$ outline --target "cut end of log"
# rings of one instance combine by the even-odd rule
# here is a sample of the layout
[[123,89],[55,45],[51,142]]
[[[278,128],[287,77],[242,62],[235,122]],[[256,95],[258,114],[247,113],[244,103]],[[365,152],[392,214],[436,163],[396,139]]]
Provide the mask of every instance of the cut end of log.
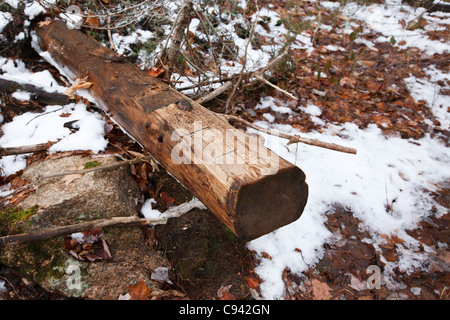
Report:
[[297,167],[290,167],[279,172],[275,175],[270,175],[252,184],[245,185],[239,190],[236,208],[236,219],[234,223],[235,232],[239,238],[244,241],[250,241],[262,236],[297,220],[302,214],[308,198],[308,186],[305,180],[305,175],[302,170]]

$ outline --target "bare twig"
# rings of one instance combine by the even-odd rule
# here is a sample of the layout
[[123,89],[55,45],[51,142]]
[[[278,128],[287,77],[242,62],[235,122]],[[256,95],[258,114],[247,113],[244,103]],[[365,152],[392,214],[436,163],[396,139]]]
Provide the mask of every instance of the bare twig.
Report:
[[256,71],[250,73],[249,76],[250,77],[262,76],[265,72],[271,69],[279,63],[285,58],[288,53],[288,51],[287,49],[279,55],[268,63],[266,66]]
[[42,143],[44,144],[39,144],[27,146],[13,147],[0,147],[0,157],[4,156],[15,155],[31,153],[36,152],[48,150],[47,149],[49,145],[46,143]]
[[247,58],[247,54],[249,45],[250,45],[254,30],[256,26],[259,16],[259,11],[256,16],[255,20],[252,24],[251,29],[249,33],[248,40],[245,47],[244,56],[242,63],[242,68],[239,77],[234,86],[226,102],[225,109],[225,113],[228,113],[229,106],[237,89],[239,86],[243,78],[245,67],[246,69]]
[[191,201],[181,204],[177,206],[168,208],[165,212],[161,213],[159,217],[167,219],[170,218],[174,218],[179,217],[193,209],[197,208],[203,210],[207,210],[207,209],[204,205],[199,199],[194,197]]
[[113,41],[112,37],[111,28],[110,30],[111,22],[111,16],[109,15],[108,14],[107,23],[108,28],[107,32],[110,44],[113,51],[117,52],[117,49]]
[[233,83],[232,81],[228,81],[223,85],[219,87],[213,91],[200,98],[195,101],[199,103],[200,104],[202,104],[213,99],[221,94],[226,91],[230,89]]
[[259,131],[265,133],[289,140],[288,144],[298,143],[302,143],[310,145],[324,148],[341,152],[353,154],[357,153],[356,149],[343,146],[332,143],[325,142],[315,139],[311,139],[302,137],[298,135],[291,135],[283,133],[273,130],[267,129],[260,127],[237,116],[221,114],[219,116],[224,118],[228,121],[234,121],[239,122],[249,127]]
[[146,219],[135,216],[128,217],[115,217],[107,219],[102,219],[71,225],[56,228],[47,230],[28,233],[0,237],[0,247],[4,246],[20,244],[30,242],[47,240],[52,238],[95,228],[101,228],[120,225],[131,225],[146,226],[150,225],[163,224],[167,222],[167,219]]
[[255,78],[260,81],[263,82],[268,85],[283,93],[291,98],[295,100],[298,100],[298,98],[297,98],[285,90],[273,84],[264,78],[258,75],[255,75]]
[[77,224],[59,227],[47,230],[21,234],[0,237],[0,247],[4,246],[21,244],[22,243],[47,240],[52,238],[95,228],[103,228],[112,226],[127,225],[145,226],[163,224],[167,223],[168,219],[179,217],[195,208],[203,210],[207,209],[200,200],[194,197],[191,201],[187,202],[175,207],[170,208],[161,214],[161,218],[153,219],[141,218],[137,216],[123,217],[115,217],[107,219],[102,219],[85,222]]
[[[266,83],[268,81],[261,76],[268,70],[269,70],[275,66],[287,55],[287,50],[275,58],[264,67],[258,70],[251,72],[238,75],[241,78],[246,78],[248,79],[255,78]],[[221,94],[227,90],[229,90],[232,85],[232,81],[227,81],[221,86],[217,88],[213,91],[195,101],[201,104],[211,100]],[[268,84],[276,88],[276,89],[281,91],[286,94],[293,99],[298,100],[298,99],[282,89],[270,83]],[[186,89],[190,89],[197,86],[194,86],[183,88]],[[214,83],[212,82],[208,82],[206,85]],[[235,76],[229,78],[232,79],[237,76]]]

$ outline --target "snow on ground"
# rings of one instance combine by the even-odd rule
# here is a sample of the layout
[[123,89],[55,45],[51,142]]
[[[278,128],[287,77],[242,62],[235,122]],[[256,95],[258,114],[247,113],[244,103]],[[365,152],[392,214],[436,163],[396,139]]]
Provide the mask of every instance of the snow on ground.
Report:
[[[362,221],[359,229],[370,231],[373,237],[366,240],[376,247],[384,240],[378,235],[395,233],[405,241],[405,247],[397,264],[401,271],[410,272],[414,268],[420,268],[426,256],[417,250],[418,243],[404,231],[412,228],[436,206],[438,216],[446,210],[434,202],[429,192],[435,190],[438,183],[450,179],[450,152],[443,144],[427,135],[419,140],[409,140],[385,136],[374,124],[363,130],[351,123],[325,126],[319,107],[309,104],[298,109],[310,114],[314,122],[323,126],[323,132],[300,133],[289,125],[273,124],[274,117],[268,113],[264,117],[269,121],[259,121],[254,124],[288,133],[348,146],[358,149],[358,155],[346,154],[301,144],[286,146],[286,140],[264,134],[267,146],[282,157],[299,166],[306,174],[310,192],[308,202],[302,216],[298,221],[248,243],[248,247],[261,256],[261,262],[255,270],[263,281],[261,285],[261,293],[265,299],[278,299],[283,296],[284,284],[282,277],[283,270],[287,267],[294,273],[299,273],[314,265],[323,256],[323,244],[331,239],[332,234],[325,226],[325,214],[335,202],[350,207],[356,217]],[[100,115],[88,112],[83,104],[71,104],[66,106],[48,106],[41,115],[26,113],[16,117],[13,122],[3,125],[4,134],[0,141],[0,146],[18,146],[59,140],[50,151],[89,149],[98,152],[106,147],[103,125]],[[426,28],[441,28],[440,24],[450,24],[450,14],[431,15],[420,9],[401,6],[401,0],[386,0],[387,6],[376,4],[365,6],[349,3],[342,8],[338,2],[320,2],[326,8],[339,11],[348,17],[366,22],[364,33],[375,31],[383,35],[374,42],[390,41],[393,36],[399,48],[416,47],[429,55],[450,51],[449,43],[429,39],[424,30],[419,29],[408,31],[401,27],[400,20],[409,23],[422,13],[429,23]],[[444,129],[448,129],[450,118],[448,111],[450,104],[448,97],[439,94],[436,82],[450,77],[432,66],[428,66],[425,71],[429,78],[419,80],[413,76],[404,79],[414,99],[426,101]],[[34,84],[51,91],[63,92],[65,88],[59,86],[48,71],[33,73],[27,70],[24,63],[0,57],[0,68],[3,73],[2,78]],[[265,8],[259,14],[271,17],[270,36],[275,38],[274,44],[260,50],[249,47],[249,71],[265,65],[271,56],[283,44],[284,25],[275,25],[279,18],[278,14]],[[127,38],[114,34],[113,39],[120,52],[125,52],[133,42],[150,40],[151,34],[136,32]],[[0,166],[7,175],[26,167],[26,155],[14,157],[5,157],[0,160]],[[292,114],[292,109],[271,97],[265,97],[256,108],[265,108],[269,106],[276,112]],[[311,34],[301,33],[293,44],[294,48],[312,51]],[[143,210],[149,217],[159,216],[159,211],[153,209],[151,199],[145,203]],[[223,69],[231,73],[240,72],[242,65],[223,62]],[[80,129],[73,133],[62,125],[73,120],[79,120],[75,125]],[[11,18],[7,13],[0,13],[0,29],[6,25]],[[221,26],[233,33],[235,25],[243,21],[236,20]],[[243,54],[246,41],[236,37],[235,42],[239,44],[239,57]],[[397,265],[386,261],[385,273],[390,273]],[[267,253],[272,259],[263,259],[262,252]],[[425,252],[434,250],[424,245]],[[258,32],[266,34],[258,24]],[[192,24],[191,32],[199,25]],[[368,46],[377,46],[372,42],[367,42]],[[71,114],[67,117],[60,117],[64,113]],[[29,5],[30,17],[33,7]],[[26,98],[21,92],[16,95]],[[393,208],[387,210],[387,203]]]
[[[49,141],[58,142],[50,148],[50,152],[77,150],[90,150],[97,152],[104,150],[107,145],[107,141],[104,137],[104,126],[105,122],[99,114],[93,113],[86,110],[86,106],[82,103],[75,104],[74,103],[64,106],[47,106],[43,113],[39,114],[28,112],[15,117],[12,122],[3,124],[2,129],[4,134],[0,139],[0,147],[14,147],[32,145],[41,143],[45,143]],[[9,175],[26,168],[26,155],[19,155],[17,156],[8,156],[0,159],[0,167],[3,171],[3,175]],[[72,126],[78,129],[73,134],[69,128],[64,127],[64,123],[75,121]]]
[[[368,6],[364,6],[353,3],[348,3],[343,9],[343,13],[349,17],[365,22],[370,29],[383,35],[376,40],[379,42],[389,42],[393,36],[397,45],[402,49],[410,47],[416,47],[427,52],[430,56],[435,53],[442,53],[446,51],[450,51],[450,45],[447,40],[443,42],[436,40],[432,40],[425,34],[427,30],[442,30],[443,27],[438,26],[436,22],[448,24],[450,20],[449,14],[445,15],[446,19],[441,19],[427,13],[425,8],[413,8],[409,6],[403,5],[401,0],[386,0],[384,4],[373,4]],[[406,30],[399,21],[403,20],[405,26],[410,26],[417,21],[420,16],[424,17],[428,23],[422,31],[421,27],[414,30]],[[322,5],[335,8],[338,3],[326,3],[321,2]]]
[[[448,149],[439,142],[429,137],[416,141],[385,137],[379,128],[373,125],[364,130],[350,123],[322,132],[301,133],[287,125],[275,125],[257,121],[255,124],[291,134],[298,134],[305,137],[353,147],[359,151],[357,155],[345,154],[306,145],[289,145],[289,152],[285,147],[287,140],[268,135],[264,135],[268,147],[285,159],[299,166],[306,174],[310,192],[305,211],[299,220],[270,234],[250,242],[249,248],[259,253],[266,252],[272,259],[264,259],[255,270],[264,281],[261,285],[263,296],[270,299],[280,298],[283,294],[284,286],[281,276],[285,267],[296,273],[304,271],[322,257],[323,243],[330,240],[331,234],[323,224],[326,220],[325,214],[334,202],[350,208],[355,216],[364,222],[359,229],[371,231],[375,234],[395,234],[409,242],[413,250],[416,242],[403,231],[416,227],[419,220],[429,213],[433,205],[438,207],[438,215],[447,211],[439,206],[425,190],[435,191],[437,183],[450,179],[450,154]],[[401,271],[408,271],[413,266],[420,266],[421,255],[407,250],[400,259]],[[385,210],[388,202],[393,205],[391,211]],[[295,250],[300,248],[303,257]],[[341,137],[335,135],[338,130]]]
[[62,93],[67,89],[64,87],[59,85],[48,70],[37,72],[32,72],[27,69],[24,62],[18,59],[14,60],[0,57],[0,70],[3,72],[0,74],[0,78],[7,80],[15,81],[21,83],[25,83],[34,85],[42,88],[49,92],[57,92]]
[[[263,281],[261,285],[262,295],[267,299],[278,299],[282,297],[285,287],[282,278],[283,270],[287,267],[294,273],[305,271],[323,256],[323,243],[331,240],[331,234],[324,226],[326,212],[334,202],[349,207],[357,218],[363,221],[359,227],[372,233],[374,239],[366,239],[377,248],[384,240],[378,235],[395,234],[406,241],[399,262],[395,263],[385,261],[385,281],[389,280],[389,274],[397,265],[400,271],[409,272],[422,267],[427,258],[426,253],[435,250],[424,245],[424,253],[419,253],[419,243],[404,231],[417,227],[417,223],[436,206],[438,216],[447,212],[446,208],[439,206],[428,192],[436,190],[438,183],[450,180],[450,152],[446,146],[428,136],[418,140],[385,137],[379,128],[371,124],[365,131],[350,123],[339,126],[333,125],[323,132],[302,133],[288,125],[272,124],[273,116],[265,114],[269,122],[254,122],[259,126],[301,136],[353,147],[359,151],[357,155],[345,154],[304,145],[291,145],[286,149],[287,140],[264,134],[266,145],[280,156],[297,165],[305,172],[310,190],[309,199],[302,217],[295,222],[249,243],[248,247],[258,253],[267,253],[271,259],[261,257],[261,263],[255,270]],[[379,4],[364,6],[350,3],[340,10],[349,17],[365,21],[370,29],[384,35],[379,41],[389,41],[392,36],[399,42],[404,41],[400,48],[416,46],[429,55],[450,51],[448,43],[428,39],[423,30],[408,31],[403,29],[398,21],[405,18],[407,22],[425,10],[400,7],[400,1],[388,0],[389,7]],[[430,65],[425,71],[431,79],[418,79],[412,76],[404,80],[416,101],[425,100],[443,128],[448,129],[450,122],[450,98],[440,93],[436,82],[450,77]],[[312,116],[313,121],[322,124],[320,107],[309,105],[301,108]],[[339,2],[320,2],[323,6],[333,9],[339,9]],[[265,97],[256,108],[268,108]],[[449,23],[450,14],[444,19],[440,19],[439,23]],[[392,205],[392,209],[387,211],[387,204]],[[424,14],[428,20],[432,20],[428,14]],[[282,108],[278,102],[276,109]]]

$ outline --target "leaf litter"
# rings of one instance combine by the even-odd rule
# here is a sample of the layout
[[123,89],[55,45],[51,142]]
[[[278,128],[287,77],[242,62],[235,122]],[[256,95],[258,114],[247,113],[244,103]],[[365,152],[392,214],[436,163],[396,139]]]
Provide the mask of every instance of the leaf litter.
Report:
[[103,238],[103,230],[100,228],[95,228],[90,230],[74,233],[64,238],[64,249],[71,255],[77,259],[81,261],[87,261],[92,262],[100,260],[111,260],[112,258],[109,248],[106,242]]

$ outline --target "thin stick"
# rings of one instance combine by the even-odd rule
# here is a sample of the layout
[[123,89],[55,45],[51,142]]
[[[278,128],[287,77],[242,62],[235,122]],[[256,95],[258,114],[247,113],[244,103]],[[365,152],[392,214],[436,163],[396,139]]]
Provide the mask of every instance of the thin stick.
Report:
[[0,247],[4,246],[22,244],[22,243],[47,240],[52,238],[95,228],[101,228],[120,225],[133,225],[144,226],[161,224],[165,224],[168,219],[146,219],[135,216],[131,216],[129,217],[115,217],[107,219],[102,219],[71,225],[56,228],[48,230],[34,232],[0,237]]
[[47,240],[52,238],[95,228],[102,228],[111,226],[128,225],[147,226],[151,225],[166,224],[169,218],[177,218],[196,208],[203,210],[208,210],[201,201],[194,197],[191,201],[187,202],[175,207],[171,207],[161,214],[161,218],[153,219],[141,218],[137,216],[123,217],[115,217],[107,219],[102,219],[90,221],[72,225],[64,226],[42,231],[0,237],[0,247],[4,246],[21,244],[22,243]]
[[232,90],[232,91],[228,98],[226,102],[225,109],[225,113],[228,113],[229,106],[238,87],[243,77],[247,62],[247,54],[249,45],[250,45],[254,30],[256,25],[259,18],[259,12],[258,12],[255,20],[250,30],[248,40],[246,44],[244,54],[244,58],[242,62],[242,68],[238,79]]
[[[268,80],[262,78],[262,74],[275,66],[287,55],[287,50],[281,54],[275,58],[264,67],[256,71],[240,74],[238,78],[249,78],[247,79],[255,78],[264,82]],[[221,86],[217,88],[213,91],[198,99],[195,101],[201,104],[211,100],[224,92],[229,89],[232,85],[232,81],[227,81]],[[278,87],[268,82],[269,85],[274,86],[278,90],[280,90],[292,98],[298,101],[298,99],[293,96],[289,93]],[[200,84],[197,85],[183,88],[184,90],[194,88],[202,85]],[[207,85],[214,83],[213,81],[204,84]],[[236,76],[229,77],[230,80],[236,77]],[[225,79],[216,81],[220,82]],[[263,79],[261,80],[257,78]]]
[[36,152],[43,151],[47,150],[48,146],[47,142],[42,144],[39,144],[26,146],[14,147],[0,147],[0,157],[5,156],[15,155],[31,153]]
[[108,29],[107,32],[110,44],[113,51],[117,52],[117,49],[113,41],[112,37],[112,33],[110,28],[111,24],[111,17],[112,16],[108,15],[107,22]]
[[263,73],[277,65],[282,59],[284,59],[288,52],[285,50],[284,52],[279,55],[271,61],[264,67],[254,72],[251,72],[249,75],[250,77],[261,76],[263,75]]
[[297,98],[285,90],[273,84],[264,78],[258,75],[255,75],[255,78],[260,81],[263,82],[268,85],[283,93],[291,98],[295,100],[298,100],[298,98]]
[[311,139],[302,137],[298,135],[291,135],[283,133],[273,130],[263,128],[256,125],[236,116],[222,114],[218,117],[223,117],[228,121],[230,120],[242,123],[243,124],[256,130],[272,135],[289,140],[288,145],[294,143],[302,143],[310,145],[324,148],[341,152],[353,154],[357,153],[356,149],[343,146],[332,143],[325,142],[315,139]]
[[150,156],[143,156],[145,157],[134,158],[136,159],[127,160],[106,165],[97,166],[92,168],[81,170],[68,171],[64,172],[56,173],[45,175],[40,176],[40,178],[45,178],[43,179],[67,175],[78,174],[83,174],[95,171],[113,168],[116,167],[133,164],[139,162],[150,160],[154,157]]
[[197,103],[202,104],[213,99],[221,94],[230,88],[231,88],[232,84],[233,84],[232,81],[228,81],[228,82],[209,93],[196,100]]

